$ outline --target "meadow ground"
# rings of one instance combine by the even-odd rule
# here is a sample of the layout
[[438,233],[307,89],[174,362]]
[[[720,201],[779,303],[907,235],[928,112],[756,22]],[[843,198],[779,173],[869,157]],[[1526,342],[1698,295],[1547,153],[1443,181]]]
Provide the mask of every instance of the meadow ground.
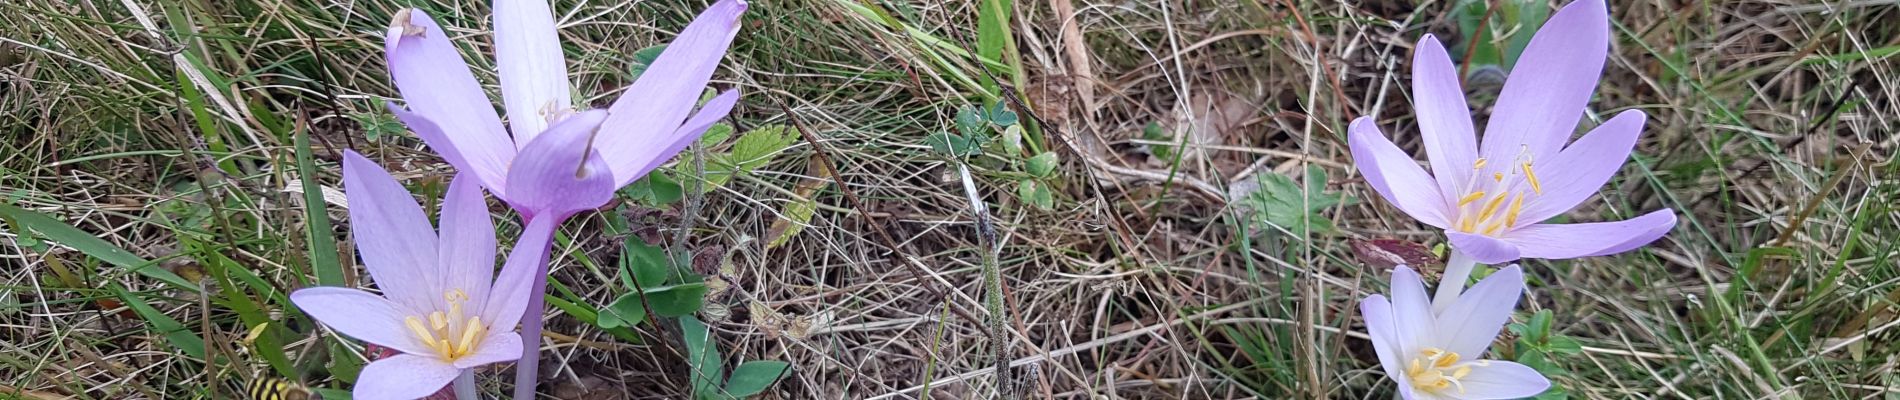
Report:
[[[1344,128],[1352,118],[1372,114],[1406,149],[1419,149],[1409,87],[1411,46],[1426,32],[1443,37],[1470,72],[1466,85],[1478,118],[1488,115],[1513,42],[1535,29],[1537,2],[1369,1],[756,0],[714,84],[745,91],[727,134],[704,142],[666,172],[676,182],[646,181],[614,209],[575,217],[558,241],[541,393],[559,399],[687,398],[706,362],[689,362],[687,344],[717,348],[724,361],[783,360],[791,367],[761,398],[990,398],[997,390],[995,344],[1004,343],[1011,393],[1029,398],[1393,398],[1362,331],[1356,300],[1384,290],[1389,270],[1356,255],[1353,244],[1444,241],[1373,193],[1350,162]],[[395,93],[383,68],[381,33],[398,7],[423,7],[450,28],[492,95],[496,93],[485,0],[31,0],[0,2],[0,296],[0,399],[235,399],[252,379],[283,379],[343,390],[366,354],[359,343],[322,329],[286,303],[285,292],[326,279],[363,282],[347,232],[340,196],[339,152],[348,147],[369,155],[432,202],[452,172],[380,105]],[[1546,398],[1900,398],[1900,317],[1895,127],[1900,125],[1900,4],[1860,1],[1612,2],[1612,49],[1585,128],[1620,110],[1644,110],[1651,118],[1634,157],[1594,199],[1560,219],[1617,220],[1665,207],[1679,211],[1680,225],[1656,245],[1620,256],[1526,263],[1531,291],[1493,355],[1535,364],[1562,390]],[[703,1],[554,1],[578,102],[604,107],[643,65],[640,50],[671,39]],[[1001,251],[987,255],[956,165],[942,150],[984,149],[969,162]],[[984,327],[987,269],[999,271],[1007,303],[1001,338]],[[651,301],[697,315],[716,334],[695,340],[671,318],[641,318]],[[502,394],[511,372],[484,370],[485,391]],[[943,132],[988,131],[987,146]],[[637,285],[631,270],[673,266]],[[1012,112],[958,113],[1000,101]],[[520,229],[497,203],[503,234]]]

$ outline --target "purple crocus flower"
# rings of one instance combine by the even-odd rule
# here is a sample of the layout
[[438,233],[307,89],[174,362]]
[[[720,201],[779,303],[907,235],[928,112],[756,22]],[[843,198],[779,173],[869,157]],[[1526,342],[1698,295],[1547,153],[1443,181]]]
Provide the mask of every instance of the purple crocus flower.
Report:
[[1395,267],[1391,283],[1392,299],[1376,294],[1361,301],[1361,311],[1368,333],[1384,370],[1399,385],[1399,392],[1404,399],[1511,399],[1535,396],[1551,386],[1547,379],[1530,367],[1510,361],[1480,359],[1508,320],[1524,289],[1521,268],[1512,264],[1478,283],[1454,305],[1442,313],[1433,313],[1420,277],[1408,267]]
[[[517,360],[522,340],[512,327],[522,314],[527,298],[522,274],[501,275],[499,281],[493,281],[496,240],[481,188],[468,174],[458,175],[451,183],[440,210],[440,235],[408,192],[383,169],[353,151],[345,151],[343,171],[352,232],[365,267],[384,295],[343,287],[312,287],[293,292],[289,299],[301,309],[337,332],[403,353],[371,362],[361,371],[352,396],[358,399],[412,399],[430,395],[457,378],[467,380],[457,388],[473,398],[472,368],[485,364]],[[531,259],[512,257],[510,263],[533,263]]]
[[[716,122],[727,115],[739,97],[736,90],[724,91],[693,112],[694,106],[738,30],[739,17],[749,7],[744,0],[722,0],[698,15],[608,110],[574,111],[568,78],[553,16],[545,0],[497,0],[494,7],[495,41],[502,94],[513,135],[511,139],[485,93],[440,26],[418,9],[398,11],[385,38],[386,55],[392,77],[407,103],[407,111],[391,102],[388,107],[414,132],[459,170],[473,173],[483,185],[524,216],[525,226],[519,247],[539,243],[544,254],[555,230],[570,215],[607,204],[614,190],[646,175],[695,141]],[[545,257],[532,267],[506,268],[501,273],[530,275],[527,308],[535,311],[522,319],[524,336],[539,337],[547,263]],[[538,341],[524,342],[515,398],[532,399],[537,376]]]
[[1368,183],[1382,196],[1415,219],[1446,231],[1453,248],[1479,262],[1493,264],[1524,258],[1564,259],[1612,254],[1632,250],[1660,238],[1676,224],[1673,210],[1660,210],[1624,221],[1602,223],[1548,224],[1542,222],[1574,208],[1601,188],[1628,158],[1645,122],[1645,114],[1636,110],[1622,112],[1565,147],[1596,85],[1606,56],[1609,37],[1607,8],[1602,0],[1580,0],[1561,9],[1535,34],[1505,85],[1479,146],[1457,73],[1442,45],[1430,34],[1421,40],[1415,51],[1413,82],[1417,118],[1431,169],[1429,174],[1381,132],[1372,117],[1361,117],[1351,124],[1349,134],[1351,153]]

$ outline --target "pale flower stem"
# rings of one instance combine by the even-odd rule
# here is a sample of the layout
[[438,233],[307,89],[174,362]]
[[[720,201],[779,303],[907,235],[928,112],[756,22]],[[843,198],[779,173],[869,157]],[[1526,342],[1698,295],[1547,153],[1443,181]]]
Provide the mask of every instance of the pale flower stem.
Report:
[[454,380],[453,385],[455,397],[459,400],[479,400],[475,377],[475,373],[473,368],[462,370],[460,375]]
[[[540,258],[534,277],[526,312],[522,316],[520,333],[523,346],[522,355],[518,361],[514,392],[514,400],[533,400],[537,397],[535,391],[538,382],[539,350],[543,327],[542,317],[545,312],[545,301],[544,296],[548,271],[548,259],[552,254]],[[552,246],[551,239],[547,246]]]
[[1442,277],[1437,286],[1432,306],[1434,314],[1440,313],[1457,300],[1477,263],[1474,259],[1456,249],[1452,249]]

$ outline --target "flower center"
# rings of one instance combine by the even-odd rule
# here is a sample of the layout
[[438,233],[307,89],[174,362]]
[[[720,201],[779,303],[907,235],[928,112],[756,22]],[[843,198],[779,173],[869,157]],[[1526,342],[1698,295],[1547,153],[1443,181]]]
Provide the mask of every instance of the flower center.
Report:
[[484,337],[487,329],[478,316],[465,316],[463,304],[469,300],[466,292],[460,289],[454,289],[444,293],[444,298],[450,306],[447,312],[438,310],[422,316],[408,316],[404,322],[414,336],[426,344],[445,360],[453,361],[463,356],[473,353]]
[[1435,393],[1456,386],[1461,394],[1464,390],[1460,380],[1466,377],[1474,367],[1488,367],[1488,361],[1484,360],[1463,363],[1459,362],[1461,358],[1459,354],[1436,348],[1426,348],[1420,351],[1419,357],[1413,358],[1406,368],[1406,374],[1414,389],[1430,393]]
[[1487,169],[1488,159],[1480,158],[1475,161],[1471,177],[1464,186],[1464,195],[1459,198],[1455,207],[1457,216],[1453,222],[1453,228],[1460,232],[1495,236],[1503,230],[1515,227],[1527,196],[1524,186],[1528,186],[1530,198],[1542,194],[1542,187],[1534,171],[1533,163],[1527,149],[1510,165],[1497,170]]

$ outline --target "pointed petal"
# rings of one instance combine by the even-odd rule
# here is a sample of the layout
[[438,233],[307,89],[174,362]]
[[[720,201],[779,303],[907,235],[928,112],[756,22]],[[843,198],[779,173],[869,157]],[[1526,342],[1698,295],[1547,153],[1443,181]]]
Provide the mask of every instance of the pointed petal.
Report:
[[441,137],[454,144],[454,150],[465,164],[456,167],[475,172],[484,177],[483,182],[498,183],[514,153],[515,147],[504,130],[491,102],[448,37],[448,33],[438,25],[425,13],[416,9],[404,9],[397,12],[386,36],[386,58],[392,77],[411,111],[426,118],[437,126]]
[[299,309],[338,332],[359,340],[413,354],[433,354],[433,350],[423,344],[406,329],[403,321],[411,314],[403,307],[382,297],[359,290],[336,287],[312,287],[298,290],[290,294],[289,298]]
[[[657,153],[653,153],[652,158],[630,175],[622,176],[617,174],[617,187],[624,186],[642,177],[661,166],[691,144],[698,141],[709,128],[729,113],[739,97],[738,91],[734,89],[722,93],[709,101],[692,117],[673,134],[674,138],[664,149]],[[641,151],[633,149],[603,149],[607,152],[617,152],[625,154],[633,154]]]
[[[520,335],[511,330],[494,333],[483,339],[476,352],[457,359],[453,362],[453,367],[466,369],[492,363],[512,361],[519,359],[522,355],[522,344]],[[515,321],[506,322],[512,325]]]
[[1512,160],[1527,147],[1535,160],[1542,160],[1554,155],[1568,142],[1599,80],[1606,58],[1610,38],[1609,19],[1605,3],[1601,0],[1579,0],[1559,9],[1533,37],[1507,79],[1485,132],[1481,148],[1486,157],[1495,161]]
[[1464,392],[1459,398],[1470,400],[1511,399],[1529,398],[1537,395],[1548,389],[1550,384],[1546,378],[1533,369],[1525,365],[1509,361],[1489,360],[1489,365],[1482,367],[1474,367],[1462,381]]
[[[451,182],[442,202],[439,219],[441,223],[439,246],[441,290],[463,290],[469,298],[478,302],[488,297],[488,291],[492,283],[495,266],[497,240],[495,231],[482,190],[469,173],[457,174]],[[480,312],[479,308],[469,311]]]
[[1391,283],[1393,314],[1398,327],[1393,338],[1399,346],[1401,357],[1415,354],[1423,348],[1437,342],[1435,335],[1435,318],[1431,310],[1431,304],[1420,276],[1409,267],[1401,266],[1394,269]]
[[1477,358],[1489,347],[1509,319],[1524,290],[1524,279],[1520,266],[1513,264],[1491,275],[1473,286],[1459,297],[1457,302],[1438,315],[1436,328],[1440,347],[1466,357]]
[[1615,254],[1634,249],[1654,241],[1670,231],[1676,225],[1676,217],[1671,209],[1662,209],[1625,221],[1569,224],[1539,224],[1522,227],[1504,234],[1504,240],[1513,244],[1525,258],[1564,259]]
[[505,171],[475,167],[462,153],[441,127],[426,117],[402,108],[393,102],[385,102],[386,108],[420,138],[435,152],[459,171],[475,175],[480,183],[500,197],[505,181]]
[[1447,236],[1452,247],[1465,254],[1470,256],[1479,263],[1490,264],[1497,264],[1515,260],[1521,258],[1518,248],[1513,244],[1491,237],[1452,231],[1447,231]]
[[630,177],[657,158],[654,152],[676,141],[673,135],[697,101],[737,32],[740,16],[748,6],[743,0],[722,0],[707,9],[691,22],[642,75],[609,108],[611,115],[604,124],[605,132],[598,140],[601,149],[637,149],[642,150],[606,152],[614,174],[622,182],[631,182]]
[[[601,152],[588,147],[590,140],[608,113],[598,110],[590,110],[562,120],[541,134],[520,153],[509,172],[509,201],[521,209],[527,210],[531,217],[551,215],[563,218],[575,212],[600,207],[613,196],[613,176]],[[587,168],[581,168],[583,161]]]
[[571,108],[570,89],[565,60],[554,19],[547,0],[496,0],[493,5],[495,48],[503,97],[515,141],[519,147],[525,147],[534,136],[548,127],[550,119],[565,115]]
[[506,263],[498,275],[483,310],[483,320],[492,321],[491,331],[513,331],[515,325],[525,313],[531,297],[541,295],[533,292],[534,283],[546,279],[547,259],[554,233],[564,218],[557,216],[533,218],[528,222],[508,256]]
[[1365,321],[1366,328],[1383,369],[1390,378],[1400,383],[1401,387],[1409,386],[1405,381],[1403,362],[1399,354],[1402,350],[1394,337],[1397,333],[1399,324],[1388,300],[1383,295],[1371,295],[1360,302],[1361,314]]
[[1419,221],[1440,228],[1447,228],[1446,202],[1432,176],[1427,174],[1415,161],[1384,136],[1371,117],[1361,117],[1353,122],[1349,129],[1349,140],[1354,163],[1374,190],[1398,208]]
[[363,368],[352,391],[352,398],[362,400],[407,400],[423,398],[440,390],[460,374],[460,370],[437,358],[404,354],[400,354],[372,362]]
[[436,234],[428,219],[407,190],[377,164],[352,151],[346,151],[343,164],[345,193],[350,205],[348,212],[351,231],[363,262],[375,282],[389,299],[419,310],[433,305],[433,287],[436,282],[433,269],[437,261]]
[[1594,129],[1544,164],[1536,166],[1543,192],[1526,202],[1518,220],[1530,223],[1540,222],[1570,210],[1597,192],[1622,166],[1629,157],[1645,122],[1646,115],[1637,109],[1620,113]]
[[1432,174],[1437,178],[1441,192],[1455,197],[1460,190],[1455,186],[1467,181],[1472,173],[1477,154],[1476,133],[1457,70],[1441,43],[1432,35],[1427,34],[1420,42],[1414,55],[1412,85],[1415,95],[1414,105]]

